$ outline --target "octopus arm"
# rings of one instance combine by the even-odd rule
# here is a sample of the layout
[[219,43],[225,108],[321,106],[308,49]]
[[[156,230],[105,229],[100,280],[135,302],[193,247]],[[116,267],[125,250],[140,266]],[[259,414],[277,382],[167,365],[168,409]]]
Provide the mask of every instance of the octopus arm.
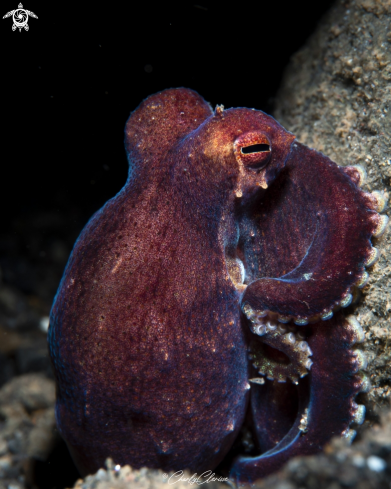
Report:
[[306,324],[308,320],[329,319],[331,310],[350,304],[352,287],[360,282],[373,253],[370,239],[379,225],[380,216],[374,211],[368,194],[364,193],[350,176],[327,157],[298,143],[293,143],[284,170],[266,193],[263,201],[254,206],[252,225],[248,219],[243,228],[251,226],[258,228],[258,235],[252,246],[248,246],[244,251],[247,265],[255,271],[243,297],[242,305],[248,304],[254,309],[275,313],[281,316],[297,319],[297,324]]
[[[340,313],[331,320],[328,328],[313,328],[313,334],[307,339],[313,354],[314,361],[309,378],[309,382],[300,384],[299,403],[296,417],[290,430],[276,445],[258,457],[240,457],[234,462],[230,476],[238,483],[251,483],[276,471],[287,461],[295,456],[313,454],[320,451],[333,436],[341,435],[351,439],[356,433],[349,428],[350,424],[362,422],[364,415],[363,406],[356,405],[354,398],[358,392],[368,390],[368,382],[364,376],[357,373],[363,367],[361,351],[351,349],[355,342],[362,340],[362,333],[355,322],[346,320]],[[251,404],[253,416],[259,420],[262,415],[273,414],[267,407],[270,403],[264,403],[265,395],[268,385],[252,385]],[[278,401],[278,384],[269,384],[275,390],[274,395]],[[262,435],[256,421],[255,425],[258,436]],[[274,423],[271,417],[269,425]]]

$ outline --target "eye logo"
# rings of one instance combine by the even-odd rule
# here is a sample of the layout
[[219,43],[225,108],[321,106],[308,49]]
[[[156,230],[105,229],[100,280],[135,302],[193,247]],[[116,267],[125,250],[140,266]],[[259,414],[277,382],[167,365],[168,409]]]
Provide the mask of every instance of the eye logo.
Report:
[[13,20],[12,30],[14,31],[19,28],[20,33],[23,27],[27,31],[29,30],[28,21],[29,16],[38,19],[37,15],[30,11],[23,8],[23,4],[19,3],[18,8],[9,12],[3,16],[3,19],[7,18],[12,16]]

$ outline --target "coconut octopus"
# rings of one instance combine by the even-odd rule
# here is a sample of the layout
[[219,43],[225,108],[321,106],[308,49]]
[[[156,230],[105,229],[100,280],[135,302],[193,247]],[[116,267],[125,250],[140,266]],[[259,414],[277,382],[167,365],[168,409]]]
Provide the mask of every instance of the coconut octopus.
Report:
[[52,307],[48,340],[57,383],[56,419],[59,429],[82,475],[97,470],[110,455],[116,463],[174,471],[188,469],[199,474],[224,462],[229,468],[229,477],[240,484],[251,483],[279,469],[292,456],[317,453],[336,434],[351,439],[355,434],[350,425],[364,421],[365,408],[354,401],[357,394],[369,390],[369,381],[362,372],[366,358],[356,346],[365,336],[354,316],[345,317],[339,309],[347,307],[368,278],[366,270],[379,256],[369,239],[382,235],[388,218],[378,213],[385,209],[386,197],[382,192],[366,193],[359,189],[366,175],[360,167],[340,167],[322,154],[301,144],[269,115],[253,109],[216,107],[215,112],[195,91],[182,88],[165,90],[146,99],[130,116],[125,127],[125,143],[130,169],[125,187],[92,217],[75,244]]

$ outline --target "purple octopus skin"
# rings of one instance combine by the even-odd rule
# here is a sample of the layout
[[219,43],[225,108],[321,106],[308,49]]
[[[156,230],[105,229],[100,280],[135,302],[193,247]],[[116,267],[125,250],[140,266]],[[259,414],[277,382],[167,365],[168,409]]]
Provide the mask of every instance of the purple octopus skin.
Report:
[[[188,469],[199,474],[224,462],[230,466],[230,477],[238,483],[251,483],[277,470],[292,456],[317,453],[335,434],[353,438],[352,423],[361,423],[365,409],[354,402],[356,394],[368,389],[368,379],[358,371],[366,367],[364,356],[353,346],[365,336],[355,317],[345,317],[339,309],[349,305],[357,287],[365,286],[366,270],[378,256],[369,239],[383,232],[387,217],[377,214],[385,208],[385,198],[381,193],[365,194],[359,187],[365,177],[360,167],[341,168],[325,156],[295,141],[295,137],[269,116],[255,109],[217,107],[215,111],[194,91],[182,88],[166,90],[149,97],[131,114],[125,128],[125,142],[130,168],[126,186],[92,217],[75,244],[53,304],[50,321],[49,347],[57,384],[56,416],[58,427],[82,475],[95,471],[111,456],[116,464],[163,469],[167,472]],[[250,451],[240,439],[250,432],[256,447]]]

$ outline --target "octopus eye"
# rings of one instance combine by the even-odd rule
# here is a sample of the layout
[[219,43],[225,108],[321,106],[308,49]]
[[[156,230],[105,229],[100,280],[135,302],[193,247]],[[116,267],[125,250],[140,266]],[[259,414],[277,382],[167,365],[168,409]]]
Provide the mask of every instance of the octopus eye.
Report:
[[234,143],[235,155],[237,160],[247,167],[258,170],[264,167],[269,161],[271,157],[271,145],[269,140],[265,134],[257,132],[242,134]]

